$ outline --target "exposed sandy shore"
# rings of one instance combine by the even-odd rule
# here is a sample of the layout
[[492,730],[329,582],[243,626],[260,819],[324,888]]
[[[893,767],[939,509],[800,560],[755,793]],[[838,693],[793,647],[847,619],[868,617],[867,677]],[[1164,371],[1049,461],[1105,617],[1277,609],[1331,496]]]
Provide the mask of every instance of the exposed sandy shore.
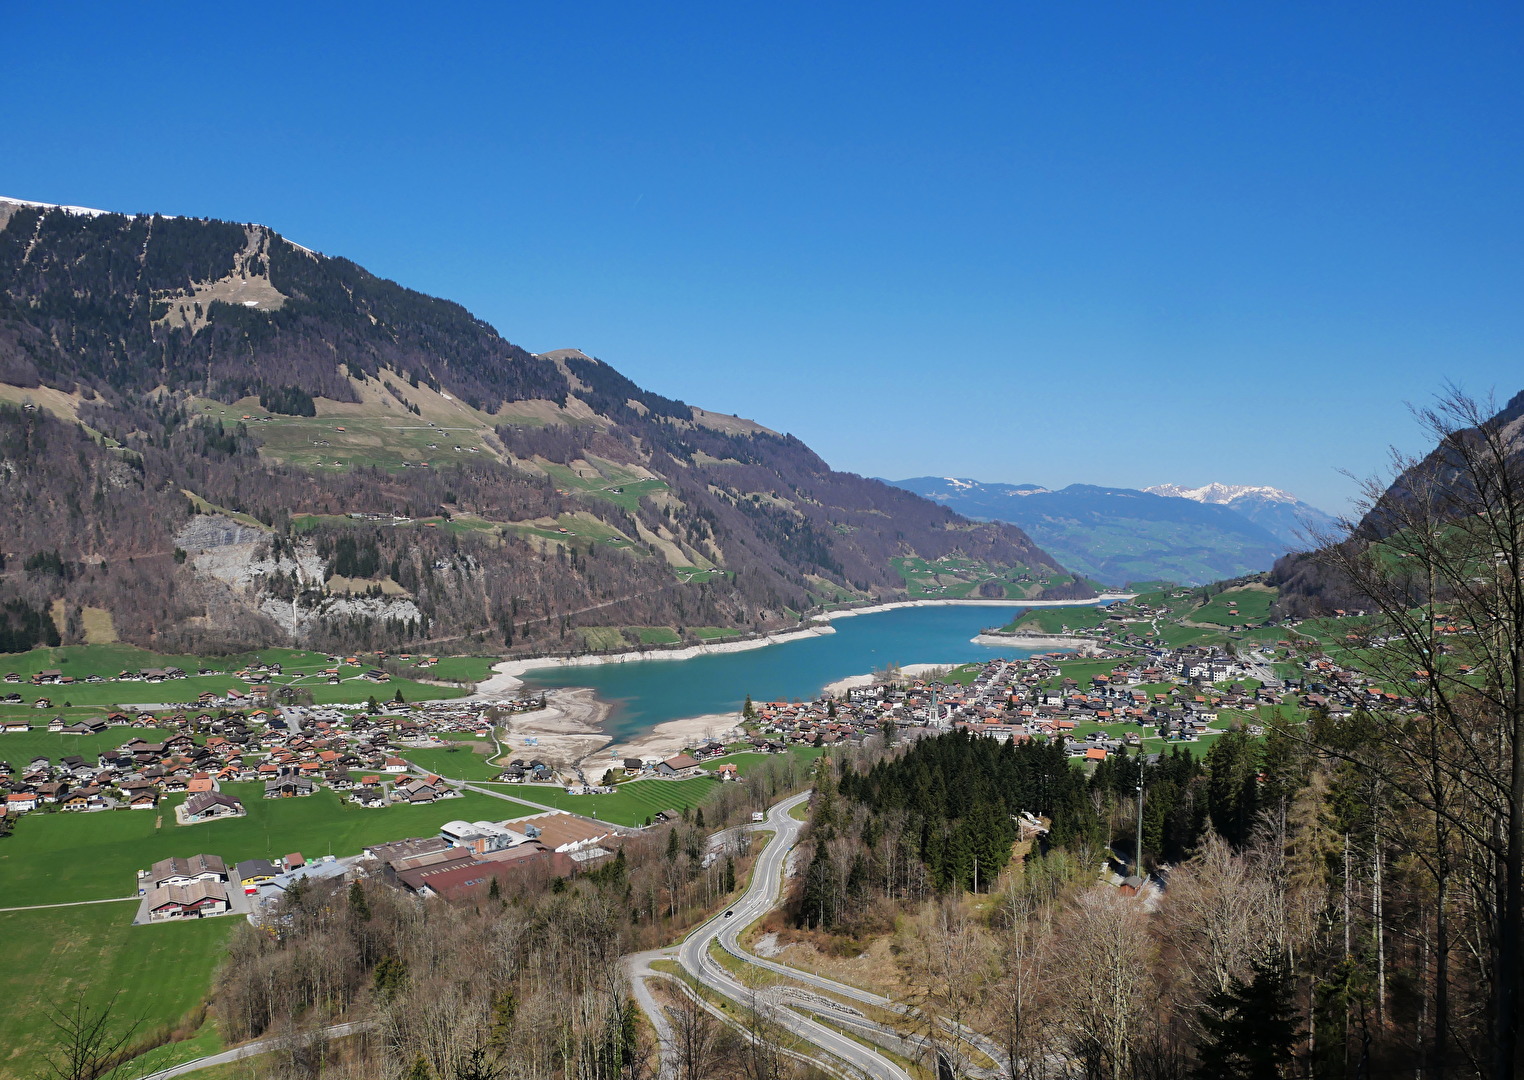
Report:
[[895,602],[827,612],[813,617],[817,619],[829,620],[883,612],[905,608],[939,606],[1003,607],[1021,608],[1075,606],[1088,606],[1103,602],[1132,599],[1136,594],[1111,594],[1107,593],[1088,600],[981,600],[959,599],[927,599]]
[[[561,688],[546,691],[547,708],[543,710],[515,715],[503,725],[502,741],[509,759],[541,760],[560,770],[569,770],[584,758],[608,744],[612,740],[602,729],[613,707],[600,700],[592,688]],[[526,738],[537,739],[537,745],[527,744]]]
[[[821,693],[838,696],[855,687],[873,686],[878,677],[873,674],[849,676],[826,685]],[[901,666],[898,670],[904,676],[910,678],[921,678],[931,672],[944,671],[959,665],[948,663],[944,664],[922,663]]]
[[1060,649],[1089,653],[1099,650],[1096,642],[1088,638],[1060,635],[1014,634],[980,634],[971,639],[972,643],[994,647],[1008,646],[1012,648],[1044,650]]
[[728,742],[740,737],[741,716],[737,711],[677,719],[661,723],[650,732],[635,739],[601,750],[583,766],[589,770],[590,779],[594,771],[593,765],[616,764],[626,758],[669,757],[709,737],[713,737]]

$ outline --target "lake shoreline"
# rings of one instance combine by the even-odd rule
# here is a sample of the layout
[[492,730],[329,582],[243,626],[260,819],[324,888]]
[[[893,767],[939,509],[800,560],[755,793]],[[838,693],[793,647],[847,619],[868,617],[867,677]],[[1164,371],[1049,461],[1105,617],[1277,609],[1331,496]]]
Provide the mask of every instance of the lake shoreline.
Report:
[[[739,731],[740,715],[733,711],[712,711],[660,720],[649,728],[617,737],[606,729],[616,704],[601,698],[596,689],[586,686],[548,688],[544,692],[550,708],[544,713],[517,714],[508,724],[511,754],[554,758],[565,768],[587,767],[600,775],[605,763],[612,765],[625,757],[668,757],[710,735],[728,740]],[[655,647],[614,653],[516,658],[496,663],[490,676],[478,684],[467,700],[486,701],[517,695],[527,688],[523,676],[532,671],[560,670],[647,661],[680,661],[708,655],[739,653],[838,633],[833,620],[910,608],[985,607],[1019,608],[1093,605],[1125,598],[1125,594],[1106,594],[1089,600],[1047,601],[934,599],[898,601],[822,613],[797,629],[743,639],[708,642],[676,648]],[[1043,638],[1031,641],[1002,637],[992,640],[959,638],[975,644],[1029,648],[1051,648],[1072,645],[1068,640]],[[872,685],[875,677],[871,674],[824,679],[814,693],[842,694],[854,686]],[[956,666],[958,661],[901,665],[899,670],[908,677],[918,677],[928,671]],[[920,655],[936,655],[947,644],[944,638],[941,645],[929,639]],[[533,747],[525,741],[525,736],[537,739]]]
[[[872,686],[878,682],[878,675],[870,673],[848,676],[826,684],[822,691],[823,695],[839,697],[851,689]],[[898,672],[904,677],[913,679],[920,678],[933,671],[946,671],[960,665],[944,663],[918,663],[900,666]]]
[[828,621],[854,616],[872,614],[908,608],[948,606],[1029,608],[1036,607],[1066,607],[1085,606],[1131,599],[1138,594],[1105,593],[1089,599],[1079,600],[942,599],[926,599],[897,601],[862,607],[841,609],[822,613],[812,618]]
[[1026,600],[924,599],[900,601],[824,612],[810,617],[815,625],[739,640],[717,641],[673,648],[659,647],[604,654],[530,657],[502,661],[491,668],[495,674],[477,685],[470,698],[477,699],[517,692],[523,685],[522,674],[534,670],[656,660],[685,660],[701,656],[745,651],[833,633],[836,629],[827,624],[837,619],[882,613],[901,609],[950,606],[1014,608],[1084,606],[1130,599],[1136,594],[1106,593],[1087,600]]
[[740,652],[835,633],[834,627],[820,626],[782,632],[738,641],[722,641],[698,644],[675,649],[634,650],[608,654],[591,654],[568,657],[553,656],[507,660],[493,665],[494,676],[478,684],[470,698],[477,699],[516,692],[523,686],[522,675],[528,671],[553,668],[590,666],[656,660],[686,660],[701,656]]

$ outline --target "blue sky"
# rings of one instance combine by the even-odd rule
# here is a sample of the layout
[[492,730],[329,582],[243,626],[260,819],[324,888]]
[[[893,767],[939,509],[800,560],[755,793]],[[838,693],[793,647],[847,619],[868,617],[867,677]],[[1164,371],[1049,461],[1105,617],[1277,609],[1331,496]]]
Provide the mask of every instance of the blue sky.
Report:
[[1336,469],[1376,470],[1389,443],[1419,449],[1404,403],[1426,401],[1446,379],[1505,398],[1524,387],[1520,115],[1524,115],[1524,16],[1507,4],[765,4],[152,5],[8,5],[0,192],[25,199],[267,222],[295,240],[466,306],[527,348],[582,347],[651,389],[798,434],[839,468],[894,477],[931,473],[1044,484],[1273,483],[1336,510],[1351,490]]

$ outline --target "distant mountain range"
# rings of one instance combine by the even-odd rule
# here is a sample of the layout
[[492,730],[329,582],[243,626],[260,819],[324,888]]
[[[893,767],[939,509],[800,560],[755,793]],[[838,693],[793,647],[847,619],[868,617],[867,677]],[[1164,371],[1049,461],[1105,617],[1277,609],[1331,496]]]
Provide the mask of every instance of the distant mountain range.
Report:
[[1318,532],[1330,528],[1336,523],[1333,517],[1281,489],[1267,486],[1228,485],[1219,483],[1210,483],[1201,487],[1191,488],[1173,484],[1154,485],[1143,490],[1157,495],[1182,498],[1202,503],[1223,505],[1265,529],[1286,545],[1289,551],[1309,545],[1308,528]]
[[1300,546],[1301,519],[1319,528],[1333,522],[1327,515],[1279,489],[1211,484],[1196,489],[1167,484],[1145,490],[1079,485],[1053,490],[1036,485],[988,483],[964,478],[920,477],[889,482],[941,503],[970,518],[1015,523],[1063,565],[1094,580],[1116,586],[1132,581],[1170,580],[1193,585],[1269,569],[1278,557]]

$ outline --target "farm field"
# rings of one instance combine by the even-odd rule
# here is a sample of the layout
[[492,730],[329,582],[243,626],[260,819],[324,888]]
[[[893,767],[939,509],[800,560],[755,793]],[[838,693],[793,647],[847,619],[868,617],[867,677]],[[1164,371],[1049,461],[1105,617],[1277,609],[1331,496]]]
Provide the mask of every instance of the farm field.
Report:
[[1059,634],[1065,631],[1094,628],[1105,622],[1107,618],[1106,609],[1093,606],[1087,607],[1037,608],[1020,613],[1014,620],[1001,629],[1008,632],[1035,632],[1047,634]]
[[615,793],[604,795],[568,795],[561,786],[518,784],[491,785],[509,795],[521,793],[523,798],[545,805],[620,825],[637,826],[644,824],[647,818],[663,810],[679,811],[697,806],[720,781],[706,776],[683,780],[638,780],[621,784]]
[[976,680],[982,669],[982,663],[969,663],[954,667],[941,677],[942,682],[964,686],[969,686]]
[[[272,686],[292,685],[310,691],[316,704],[362,703],[372,697],[390,699],[400,689],[408,702],[464,696],[465,688],[438,686],[396,677],[381,685],[356,677],[375,666],[374,658],[356,665],[329,664],[328,654],[280,648],[222,657],[156,654],[130,645],[104,644],[35,649],[25,653],[0,655],[0,675],[13,672],[27,679],[34,673],[54,668],[79,681],[69,684],[0,683],[0,693],[18,693],[26,707],[45,697],[58,709],[68,705],[100,709],[139,704],[189,704],[203,692],[224,693],[230,689],[247,690],[248,683],[233,674],[253,664],[280,663],[287,674],[272,678]],[[155,683],[115,680],[120,671],[177,667],[189,673],[186,678]],[[455,667],[464,672],[490,668],[491,658],[447,658],[460,661]],[[342,682],[331,686],[320,672],[336,665]],[[82,681],[95,674],[106,680],[94,683]],[[202,669],[218,672],[207,676],[194,674]]]
[[403,748],[399,750],[400,756],[420,767],[448,779],[461,779],[471,781],[494,780],[502,770],[502,766],[488,765],[488,757],[476,752],[465,746],[447,747],[421,749]]
[[[744,777],[754,770],[779,757],[778,755],[747,751],[741,751],[705,761],[705,767],[712,770],[716,765],[726,762],[736,764],[738,774]],[[789,755],[803,762],[812,763],[826,752],[823,748],[798,746],[790,748]]]
[[[47,699],[55,708],[67,706],[100,710],[146,705],[191,705],[202,692],[211,692],[220,696],[233,689],[247,691],[248,682],[229,675],[193,676],[159,683],[109,681],[68,685],[12,685],[9,692],[19,693],[25,705],[30,706],[40,699]],[[322,676],[308,675],[302,678],[272,677],[271,687],[294,686],[311,692],[314,704],[360,704],[372,698],[389,702],[400,689],[406,701],[437,700],[463,696],[469,692],[465,688],[431,685],[395,676],[383,684],[357,678],[358,669],[349,669],[342,683],[330,685]]]
[[0,1013],[0,1077],[18,1078],[34,1076],[37,1047],[48,1032],[45,1010],[49,1003],[82,991],[90,1003],[102,1003],[118,988],[126,989],[121,1008],[129,1016],[143,1015],[145,1031],[176,1023],[204,998],[227,942],[242,920],[235,916],[168,925],[130,926],[134,904],[124,903],[0,913],[0,954],[7,960],[0,973],[0,992],[7,1005]]
[[569,467],[552,463],[542,463],[541,467],[563,490],[592,496],[618,505],[632,513],[636,510],[641,499],[668,490],[668,485],[660,479],[644,478],[638,473],[597,457],[588,457],[588,461],[600,475],[593,477],[584,477]]
[[184,796],[165,799],[155,811],[123,810],[88,813],[31,813],[20,819],[12,836],[0,844],[0,881],[4,882],[5,907],[124,897],[135,893],[135,872],[165,857],[215,853],[231,863],[248,858],[276,858],[298,850],[311,859],[327,854],[353,856],[372,843],[432,834],[445,822],[459,818],[497,820],[534,813],[533,808],[476,793],[421,806],[400,805],[369,809],[341,801],[338,794],[324,788],[306,798],[264,800],[262,784],[224,784],[221,790],[243,802],[249,813],[244,817],[189,826],[176,826],[171,808]]
[[1260,587],[1246,587],[1227,590],[1215,596],[1206,604],[1187,615],[1192,621],[1224,626],[1264,622],[1269,616],[1269,610],[1277,595],[1276,590]]
[[[484,458],[497,461],[500,455],[487,440],[490,430],[483,417],[454,402],[454,408],[434,409],[420,417],[384,402],[340,406],[313,417],[274,414],[261,409],[256,398],[247,398],[233,404],[197,399],[197,408],[206,415],[218,417],[228,427],[242,424],[260,444],[260,455],[268,459],[321,470],[368,466],[394,470],[409,467],[446,467]],[[403,381],[397,387],[410,399],[423,403],[434,395],[411,387]]]
[[959,555],[949,555],[932,562],[918,557],[900,557],[889,560],[901,577],[911,598],[961,599],[981,595],[977,590],[985,584],[996,584],[1002,592],[992,599],[1027,599],[1037,596],[1047,585],[1068,583],[1075,579],[1065,573],[1044,577],[1023,567],[992,567],[980,561]]
[[65,757],[78,755],[93,764],[100,753],[117,748],[134,738],[141,738],[149,742],[161,741],[173,732],[151,728],[139,729],[127,726],[114,726],[99,734],[73,735],[49,732],[43,727],[34,729],[26,733],[9,733],[0,735],[0,761],[7,761],[20,772],[33,757],[46,756],[55,763]]
[[1115,666],[1115,660],[1081,660],[1079,661],[1066,661],[1058,664],[1061,674],[1045,683],[1045,689],[1056,690],[1061,688],[1063,677],[1075,680],[1082,689],[1088,689],[1093,676],[1101,674],[1109,674]]
[[491,678],[493,665],[500,662],[502,658],[485,656],[439,656],[436,664],[429,668],[407,668],[407,661],[400,661],[409,674],[416,675],[417,679],[475,683]]
[[[623,627],[584,627],[579,630],[588,648],[598,650],[616,650],[655,645],[678,645],[684,640],[676,628],[669,626],[627,626]],[[716,627],[685,627],[686,632],[703,642],[713,641],[742,636],[739,629]],[[679,571],[692,568],[673,568]]]

